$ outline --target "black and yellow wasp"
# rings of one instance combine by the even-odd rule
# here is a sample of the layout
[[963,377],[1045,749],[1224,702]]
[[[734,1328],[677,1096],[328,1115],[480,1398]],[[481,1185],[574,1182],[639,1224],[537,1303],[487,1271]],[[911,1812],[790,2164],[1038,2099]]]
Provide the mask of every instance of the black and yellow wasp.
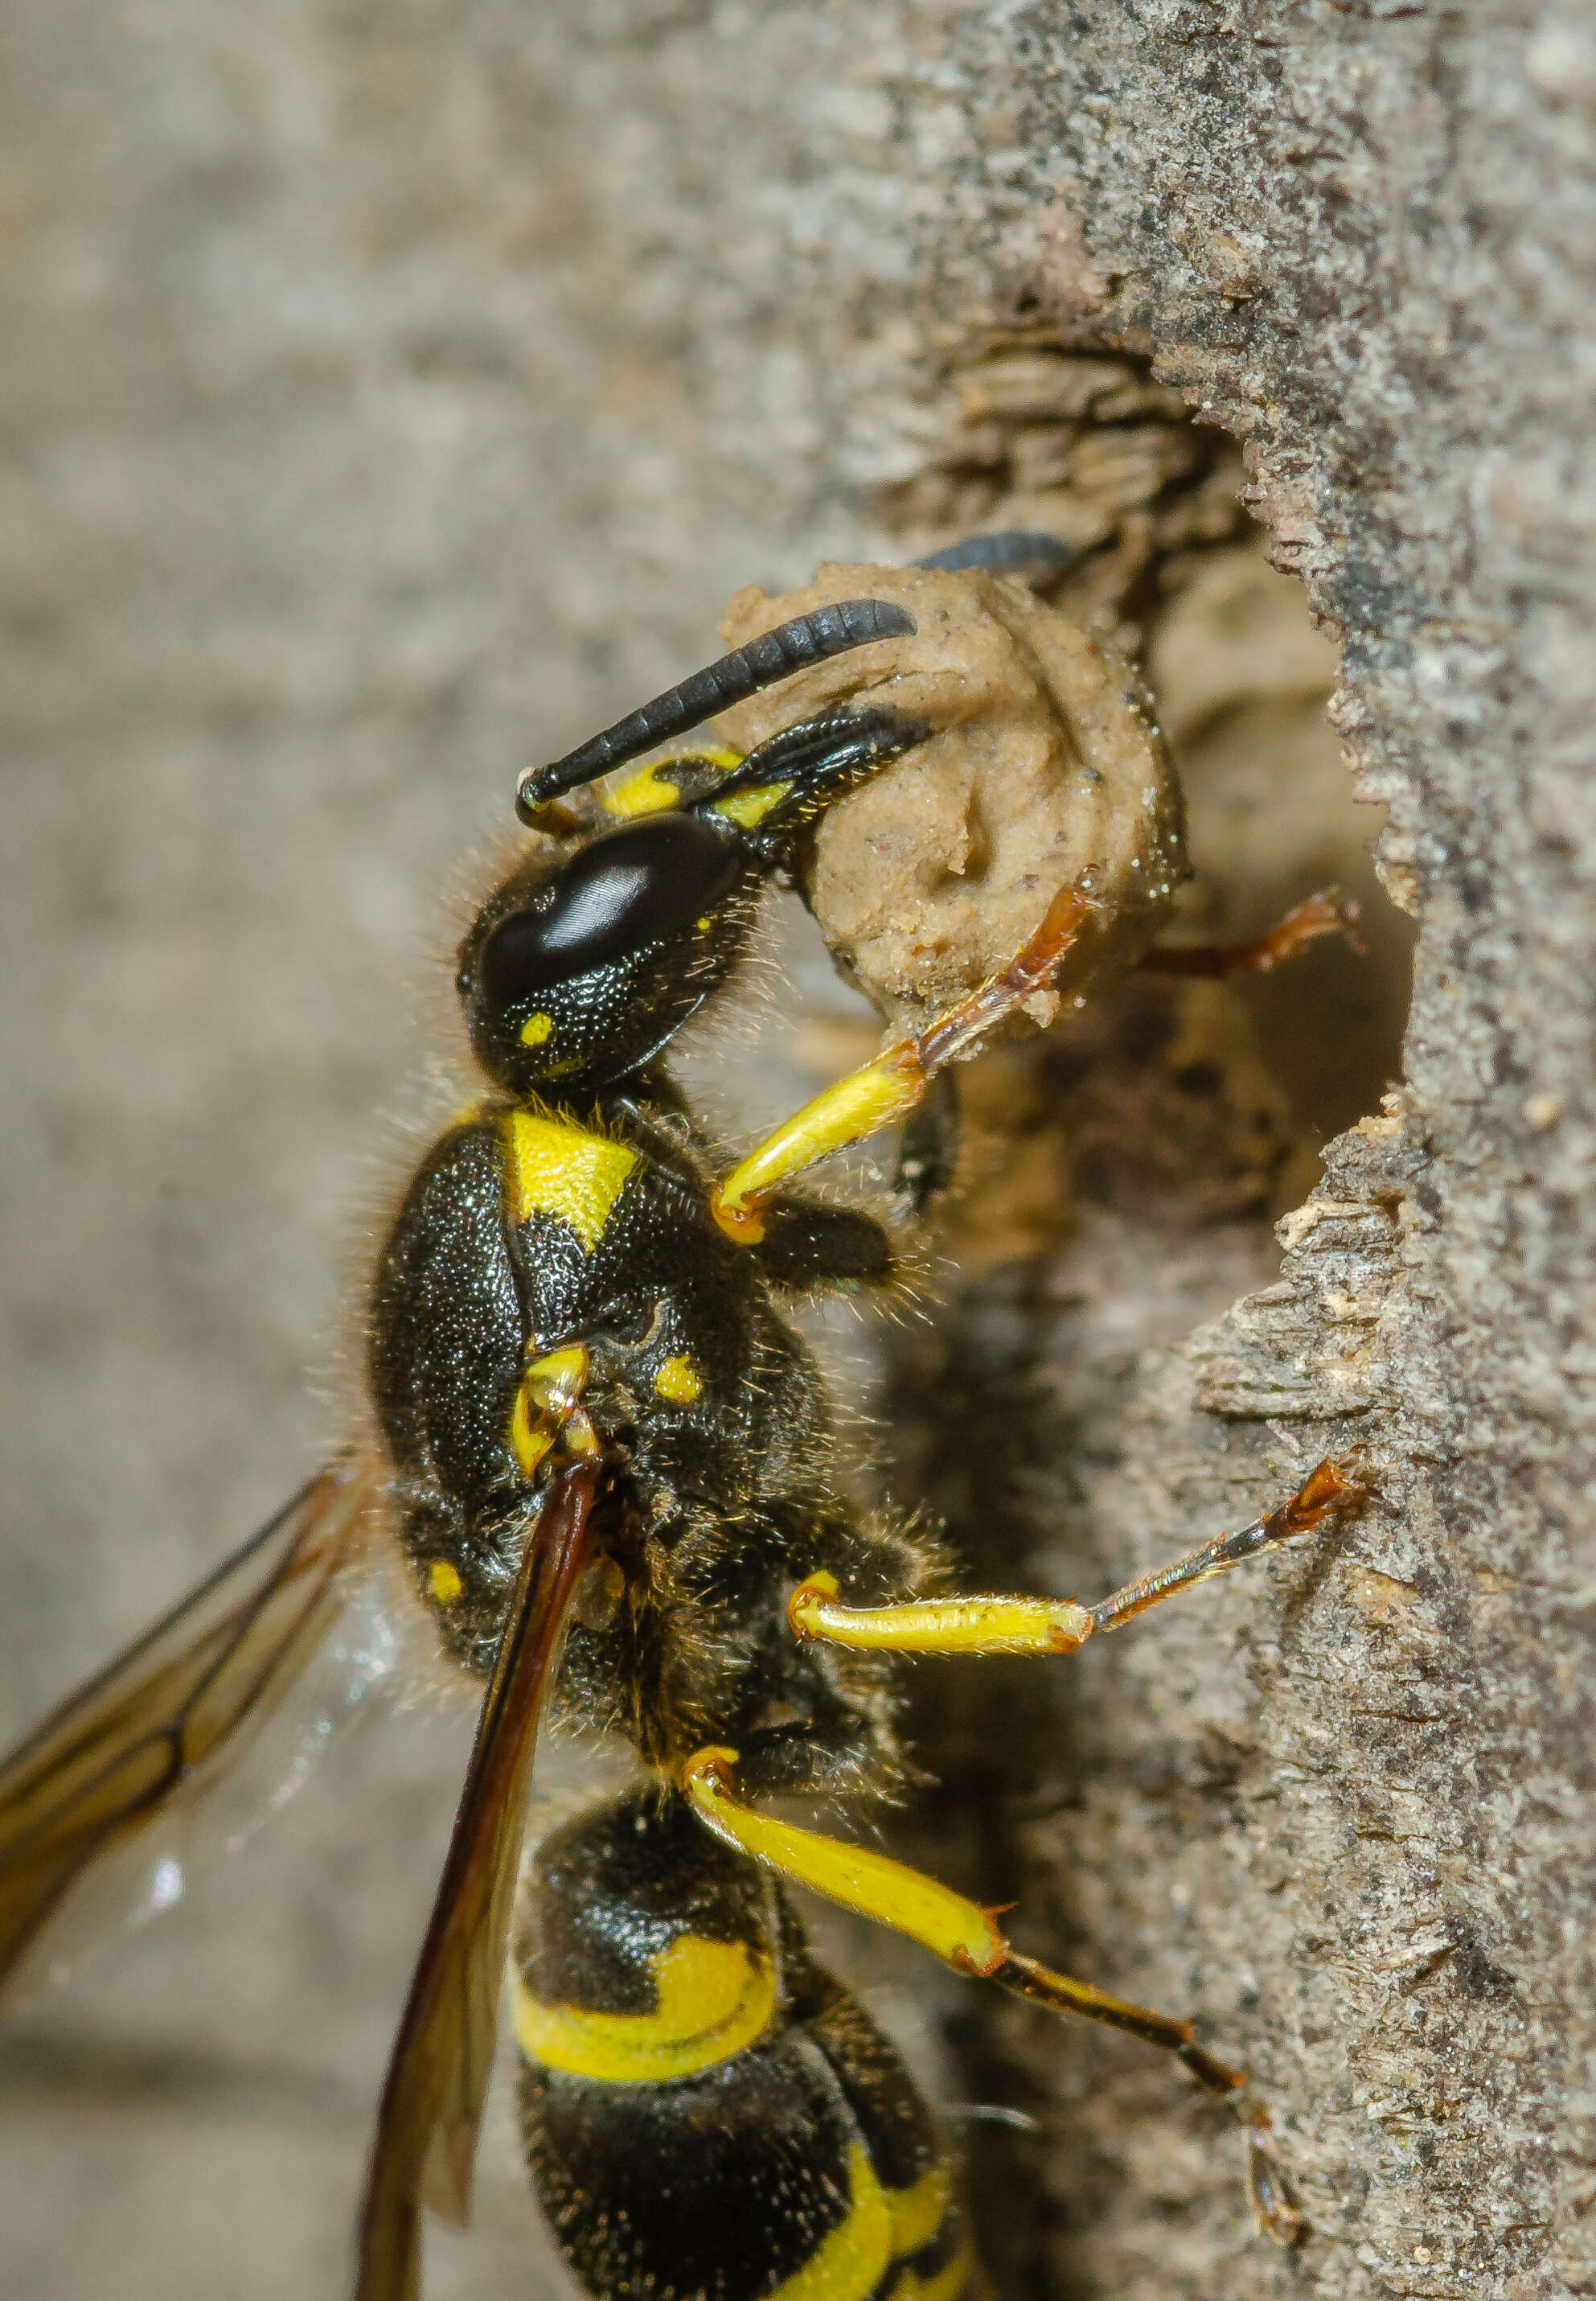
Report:
[[[892,1234],[872,1216],[787,1187],[812,1160],[912,1110],[934,1076],[1047,981],[1092,900],[1066,889],[1013,964],[932,1025],[825,1092],[723,1178],[662,1060],[673,1037],[735,972],[765,883],[789,878],[815,816],[926,732],[890,710],[842,710],[789,725],[745,758],[688,750],[573,808],[567,795],[806,665],[850,648],[884,663],[914,619],[890,603],[854,598],[788,621],[522,783],[517,802],[536,836],[479,911],[458,951],[457,988],[485,1092],[422,1160],[379,1256],[366,1318],[371,1428],[203,1587],[55,1713],[0,1770],[0,1972],[12,1972],[90,1878],[141,1861],[145,1898],[163,1823],[235,1769],[341,1619],[364,1560],[397,1552],[447,1659],[487,1687],[452,1841],[381,2097],[360,2237],[358,2301],[414,2301],[425,2206],[464,2219],[508,1961],[527,2164],[564,2257],[599,2301],[961,2301],[981,2289],[946,2144],[900,2060],[848,1993],[813,1962],[784,1885],[796,1881],[910,1936],[961,1971],[1169,2047],[1204,2085],[1232,2096],[1241,2080],[1198,2046],[1190,2024],[1113,2000],[1012,1948],[990,1912],[886,1857],[765,1812],[770,1799],[890,1791],[902,1777],[892,1678],[901,1653],[1064,1653],[1178,1588],[1316,1525],[1353,1485],[1349,1464],[1324,1464],[1281,1509],[1098,1604],[957,1594],[925,1532],[865,1521],[839,1497],[831,1411],[815,1362],[781,1313],[783,1297],[890,1286],[898,1266]],[[639,1784],[556,1830],[520,1877],[533,1751],[542,1719],[598,1729],[636,1751]]]

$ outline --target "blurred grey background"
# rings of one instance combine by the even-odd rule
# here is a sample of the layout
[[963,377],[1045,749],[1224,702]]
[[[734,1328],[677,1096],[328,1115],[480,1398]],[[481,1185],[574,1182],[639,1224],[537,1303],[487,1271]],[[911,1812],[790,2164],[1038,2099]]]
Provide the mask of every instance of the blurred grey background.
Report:
[[[893,308],[904,201],[890,157],[892,39],[859,46],[845,7],[450,4],[450,0],[23,0],[0,13],[0,844],[4,970],[3,1491],[0,1729],[7,1739],[240,1539],[317,1460],[338,1427],[330,1387],[350,1259],[434,1096],[448,875],[506,826],[514,777],[715,651],[714,618],[743,582],[788,582],[864,536],[842,481],[842,393],[824,331],[839,289]],[[372,2099],[448,1824],[469,1720],[443,1719],[372,1736],[190,1906],[106,1954],[0,2043],[0,2286],[18,2301],[177,2301],[339,2293]],[[439,2249],[438,2293],[510,2296],[549,2289],[549,2270],[504,2135],[484,2173],[484,2236]],[[847,452],[869,472],[868,408]]]

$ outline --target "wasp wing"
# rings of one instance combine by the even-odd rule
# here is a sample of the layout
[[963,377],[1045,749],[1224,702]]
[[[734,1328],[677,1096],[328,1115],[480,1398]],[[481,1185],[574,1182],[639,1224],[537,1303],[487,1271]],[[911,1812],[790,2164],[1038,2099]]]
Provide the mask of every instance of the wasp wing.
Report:
[[467,2218],[475,2148],[489,2082],[540,1710],[553,1674],[567,1607],[589,1554],[589,1517],[601,1466],[585,1459],[558,1470],[531,1529],[488,1690],[439,1885],[384,2085],[362,2222],[356,2301],[418,2301],[422,2204],[458,2222]]
[[[341,1576],[380,1496],[374,1466],[353,1460],[325,1468],[203,1585],[63,1704],[0,1767],[0,1989],[13,1982],[31,1945],[89,1870],[116,1853],[144,1854],[159,1828],[237,1765],[328,1634],[344,1602]],[[130,1897],[135,1913],[163,1906],[180,1888],[181,1870],[151,1855]],[[307,1768],[314,1744],[308,1738],[292,1754],[269,1804],[280,1802]],[[353,1668],[380,1674],[369,1655]]]

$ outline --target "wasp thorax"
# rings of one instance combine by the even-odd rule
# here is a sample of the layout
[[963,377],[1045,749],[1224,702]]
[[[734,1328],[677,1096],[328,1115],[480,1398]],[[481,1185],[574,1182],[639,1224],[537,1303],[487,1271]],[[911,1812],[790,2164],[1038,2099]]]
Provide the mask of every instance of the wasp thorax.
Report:
[[480,913],[461,949],[457,983],[477,1058],[496,1082],[521,1093],[559,1081],[603,1083],[624,1077],[657,1052],[723,981],[740,953],[755,869],[739,841],[693,816],[670,812],[539,852],[499,888]]

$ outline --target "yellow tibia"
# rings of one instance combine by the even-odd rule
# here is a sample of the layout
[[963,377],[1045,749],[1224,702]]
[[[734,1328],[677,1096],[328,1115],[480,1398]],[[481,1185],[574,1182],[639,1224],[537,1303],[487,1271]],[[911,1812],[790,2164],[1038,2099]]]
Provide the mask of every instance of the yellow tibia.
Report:
[[679,1786],[700,1819],[721,1838],[804,1885],[919,1942],[960,1970],[989,1975],[1003,1962],[1007,1945],[989,1913],[955,1891],[878,1853],[822,1836],[740,1806],[729,1795],[727,1785],[737,1761],[733,1751],[711,1747],[699,1752],[682,1769]]
[[846,2218],[822,2239],[807,2261],[769,2296],[767,2301],[862,2301],[873,2291],[892,2259],[892,2224],[890,2205],[864,2149],[856,2143],[848,2154],[849,2204]]
[[730,820],[744,829],[752,829],[790,793],[791,786],[784,782],[768,785],[753,787],[735,793],[725,799],[713,803],[708,811]]
[[693,1402],[701,1395],[703,1385],[701,1375],[690,1355],[680,1354],[664,1362],[654,1377],[653,1389],[657,1395],[672,1403],[687,1404]]
[[440,1603],[446,1605],[452,1603],[459,1597],[463,1586],[461,1576],[454,1565],[447,1560],[435,1560],[430,1568],[429,1581],[432,1595]]
[[592,1253],[603,1234],[616,1200],[639,1159],[625,1146],[570,1123],[519,1107],[507,1115],[507,1184],[512,1220],[524,1224],[535,1211],[549,1214],[570,1224],[586,1253]]
[[907,2189],[890,2189],[887,2194],[892,2215],[894,2255],[902,2256],[916,2252],[938,2234],[953,2196],[953,2171],[948,2158],[938,2158],[919,2180]]
[[522,2050],[534,2063],[576,2076],[621,2083],[656,2084],[691,2074],[742,2051],[763,2035],[775,2014],[776,1980],[772,1964],[741,1944],[717,1942],[689,1935],[680,1937],[652,1962],[657,2000],[655,2011],[636,2015],[597,2012],[537,1999],[513,1962],[515,2032]]
[[732,1170],[712,1195],[712,1209],[723,1230],[741,1243],[757,1243],[747,1226],[748,1214],[790,1177],[827,1155],[868,1135],[909,1113],[922,1099],[926,1083],[912,1045],[906,1042],[890,1048],[870,1064],[836,1082],[775,1130]]
[[836,1602],[839,1584],[824,1572],[812,1575],[794,1591],[788,1610],[790,1626],[799,1639],[816,1639],[856,1649],[948,1654],[1043,1654],[1074,1652],[1091,1632],[1090,1611],[1072,1601],[986,1596],[932,1599],[872,1608],[850,1608]]
[[531,1015],[522,1026],[519,1035],[522,1043],[529,1048],[534,1048],[546,1042],[553,1033],[553,1018],[546,1013],[538,1012]]

